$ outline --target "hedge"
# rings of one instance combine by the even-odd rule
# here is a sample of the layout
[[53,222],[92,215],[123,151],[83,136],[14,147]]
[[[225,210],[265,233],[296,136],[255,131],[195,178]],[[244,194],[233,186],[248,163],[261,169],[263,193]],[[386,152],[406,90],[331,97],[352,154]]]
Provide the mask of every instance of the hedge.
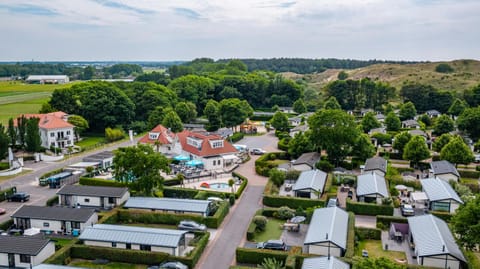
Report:
[[346,250],[345,253],[345,257],[347,258],[351,258],[354,256],[355,240],[355,214],[351,212],[348,212],[349,216],[348,221],[347,242]]
[[347,198],[346,203],[346,210],[354,212],[355,214],[364,215],[369,215],[373,216],[380,215],[393,215],[393,209],[394,209],[392,205],[379,205],[371,203],[355,202],[354,202]]
[[[205,219],[202,215],[188,214],[181,214],[158,212],[154,212],[145,210],[125,209],[119,209],[116,214],[117,222],[124,223],[133,223],[154,224],[158,224],[177,225],[181,221],[187,219],[195,221],[201,223],[205,223]],[[105,222],[110,222],[106,220]]]
[[14,223],[13,219],[10,219],[2,223],[0,223],[0,229],[5,231],[9,229]]
[[46,201],[46,206],[53,206],[59,204],[59,200],[58,195],[56,195],[52,197]]
[[218,228],[221,224],[226,216],[228,215],[229,211],[229,203],[225,201],[226,202],[222,202],[213,216],[208,216],[205,221],[206,226],[210,228]]
[[448,212],[438,211],[430,211],[431,214],[443,220],[448,223],[451,219],[454,216]]
[[45,259],[44,263],[49,264],[66,265],[70,263],[71,259],[71,250],[72,246],[78,242],[78,238],[71,241],[71,242],[64,246],[59,250],[54,253],[54,255],[50,256],[46,261]]
[[371,239],[374,240],[381,240],[381,234],[382,230],[377,228],[372,228],[356,227],[355,229],[355,233],[359,240]]
[[237,132],[233,133],[233,135],[229,137],[229,140],[233,143],[237,142],[244,138],[244,133],[240,132]]
[[59,168],[59,169],[54,170],[46,173],[42,175],[39,179],[42,179],[47,178],[53,175],[63,172],[63,168]]
[[83,245],[72,245],[70,252],[70,257],[74,258],[90,260],[101,259],[105,259],[110,261],[127,263],[136,264],[148,264],[146,265],[158,264],[170,258],[169,254],[161,252],[156,252],[135,250],[119,249],[117,248],[99,247]]
[[5,190],[0,190],[0,202],[5,201],[7,196],[13,194],[16,190],[15,186],[10,188],[4,189]]
[[288,160],[289,158],[288,153],[284,152],[274,152],[272,153],[267,153],[258,158],[255,162],[255,170],[257,174],[264,176],[269,176],[269,172],[272,168],[276,168],[277,164],[268,161],[276,160],[274,159]]
[[189,253],[187,257],[173,257],[170,259],[174,259],[179,261],[183,263],[189,267],[190,268],[194,268],[204,251],[208,243],[210,233],[199,232],[195,232],[195,238],[199,240],[195,243],[195,247],[193,251]]
[[6,170],[10,168],[10,164],[7,162],[0,162],[0,170]]
[[281,139],[280,139],[277,145],[277,147],[279,150],[288,151],[288,148],[289,142],[292,140],[288,138],[283,138]]
[[377,215],[376,220],[376,227],[380,229],[387,229],[391,226],[390,225],[392,222],[397,223],[408,223],[407,218],[403,217],[393,216]]
[[181,184],[181,180],[180,180],[176,178],[172,178],[174,179],[164,180],[163,185],[166,186],[170,186],[179,185]]
[[412,168],[408,167],[409,168],[405,167],[395,167],[400,174],[404,172],[413,172],[416,171]]
[[79,184],[81,185],[96,186],[117,187],[125,187],[128,185],[127,184],[113,180],[100,179],[96,178],[81,177],[79,180]]
[[263,198],[263,205],[272,207],[276,207],[287,206],[294,209],[301,207],[305,209],[311,207],[323,207],[325,206],[325,202],[324,200],[304,198],[288,197],[284,196],[264,195]]
[[239,188],[237,190],[235,194],[235,198],[239,198],[245,189],[248,183],[248,179],[245,177],[235,172],[232,172],[232,176],[235,177],[242,179],[242,183],[241,183]]
[[408,180],[404,180],[400,178],[391,177],[387,176],[388,180],[388,181],[390,184],[390,186],[400,185],[404,185],[410,187],[411,187],[417,190],[421,190],[422,188],[421,184],[419,180],[414,180],[412,181]]
[[[246,236],[248,241],[254,240],[253,239],[254,235],[257,227],[253,220],[255,216],[259,216],[261,215],[265,216],[264,214],[265,210],[261,209],[260,209],[258,210],[257,210],[248,227]],[[276,213],[276,210],[275,211]]]
[[480,176],[480,171],[464,170],[458,170],[459,173],[462,178],[474,178],[478,179]]
[[237,263],[254,264],[261,264],[265,258],[273,258],[281,261],[285,264],[286,260],[288,256],[288,252],[284,251],[268,250],[262,249],[240,248],[236,248],[236,259]]

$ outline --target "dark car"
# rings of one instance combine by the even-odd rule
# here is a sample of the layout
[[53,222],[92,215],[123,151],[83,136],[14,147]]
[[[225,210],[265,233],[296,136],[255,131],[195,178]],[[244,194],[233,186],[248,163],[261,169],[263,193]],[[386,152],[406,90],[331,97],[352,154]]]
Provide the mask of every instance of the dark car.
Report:
[[206,231],[207,228],[206,227],[204,224],[200,224],[196,222],[187,220],[183,220],[185,221],[181,221],[178,226],[178,229],[182,230],[195,231]]
[[7,195],[7,199],[10,203],[10,201],[19,202],[24,202],[29,200],[30,196],[30,195],[24,192],[18,192],[13,194],[12,194],[8,196]]
[[257,244],[257,248],[261,249],[280,250],[284,251],[287,249],[286,244],[282,241],[284,240],[269,240],[265,242],[261,242]]

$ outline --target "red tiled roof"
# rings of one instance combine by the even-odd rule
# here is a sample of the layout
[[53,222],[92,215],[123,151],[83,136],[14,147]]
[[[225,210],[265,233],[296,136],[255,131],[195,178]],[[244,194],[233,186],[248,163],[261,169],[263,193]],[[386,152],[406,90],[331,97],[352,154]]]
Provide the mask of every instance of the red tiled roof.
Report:
[[[228,142],[218,135],[200,133],[196,132],[192,132],[187,130],[185,130],[177,134],[183,150],[197,156],[203,156],[201,157],[220,155],[237,153],[237,149]],[[187,144],[187,137],[191,137],[202,140],[202,143],[200,149],[191,145]],[[210,142],[208,142],[212,140],[224,140],[223,147],[217,148],[212,148]]]
[[[60,111],[56,111],[58,112],[54,112],[45,114],[23,114],[18,117],[24,115],[27,119],[32,118],[38,118],[40,119],[39,124],[39,128],[45,129],[49,129],[68,128],[73,127],[75,126],[69,123],[65,120],[64,119],[67,114],[67,113]],[[14,121],[14,125],[17,126],[17,121],[16,118]]]
[[[175,134],[168,130],[167,128],[160,124],[161,125],[158,125],[148,133],[142,137],[139,141],[139,143],[147,144],[154,144],[158,141],[162,144],[171,144],[169,138],[172,139],[175,137]],[[149,134],[151,133],[159,133],[159,135],[157,139],[150,139]]]

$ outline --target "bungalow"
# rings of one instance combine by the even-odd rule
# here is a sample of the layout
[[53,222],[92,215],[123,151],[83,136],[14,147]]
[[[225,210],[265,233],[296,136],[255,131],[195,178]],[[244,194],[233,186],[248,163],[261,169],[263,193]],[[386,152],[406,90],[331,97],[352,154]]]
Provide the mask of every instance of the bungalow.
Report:
[[434,110],[434,109],[432,110],[428,110],[425,112],[430,118],[434,118],[440,116],[441,114],[438,110]]
[[366,160],[364,169],[363,170],[364,173],[373,172],[375,172],[384,177],[387,171],[387,160],[381,157],[374,157]]
[[111,151],[103,151],[83,158],[82,161],[86,163],[98,163],[98,165],[96,165],[97,168],[104,169],[110,168],[113,164],[114,153]]
[[[54,112],[45,114],[24,114],[19,116],[19,117],[23,116],[28,119],[33,118],[39,118],[39,129],[41,141],[41,146],[45,148],[55,147],[60,148],[65,148],[73,146],[75,137],[74,126],[68,122],[68,114],[61,111]],[[16,119],[14,123],[16,127],[18,125]]]
[[305,153],[301,155],[298,159],[293,162],[293,169],[299,171],[306,171],[314,169],[317,162],[320,161],[321,157],[320,153],[316,152],[308,152],[310,153]]
[[463,202],[458,195],[451,186],[450,184],[445,181],[438,178],[430,178],[421,180],[422,189],[425,193],[428,198],[429,209],[436,211],[445,211],[453,214],[456,210]]
[[40,264],[49,257],[55,253],[55,245],[53,241],[37,237],[25,236],[12,236],[0,235],[0,267],[13,268],[30,268],[33,266]]
[[292,137],[296,137],[294,136],[299,133],[303,133],[309,130],[309,128],[308,124],[303,124],[301,125],[295,126],[294,128],[290,129],[289,135]]
[[388,189],[386,183],[385,178],[375,172],[370,172],[357,176],[357,187],[356,191],[357,199],[361,202],[369,202],[374,203],[381,204],[383,198],[389,197]]
[[380,128],[375,128],[371,129],[368,133],[370,135],[372,135],[376,133],[386,134],[387,132],[385,127],[378,127]]
[[415,120],[409,119],[411,120],[405,120],[401,122],[402,129],[403,128],[413,128],[417,129],[421,127],[420,126],[419,123]]
[[429,267],[459,269],[466,265],[467,262],[461,251],[457,245],[453,236],[446,223],[442,220],[430,214],[420,216],[410,217],[409,216],[408,221],[410,232],[409,241],[414,245],[413,255],[417,257],[417,261],[419,265]]
[[451,180],[458,182],[460,178],[460,175],[454,165],[449,162],[445,160],[440,160],[442,161],[433,161],[430,163],[431,171],[434,177],[437,177],[448,182]]
[[98,216],[94,209],[80,208],[56,207],[49,207],[24,205],[13,213],[12,217],[16,226],[22,229],[26,229],[35,228],[48,233],[71,234],[74,229],[82,231],[87,227],[95,224],[98,220]]
[[350,269],[350,265],[340,260],[335,257],[331,257],[323,256],[324,257],[319,257],[305,258],[302,265],[301,269]]
[[189,156],[190,160],[195,160],[199,161],[203,164],[203,168],[207,170],[217,170],[221,171],[233,167],[234,161],[238,159],[235,155],[239,152],[233,145],[222,138],[221,136],[207,133],[193,132],[185,130],[177,134],[178,139],[181,145],[181,155]]
[[89,246],[108,247],[114,248],[138,250],[167,253],[171,255],[177,256],[181,255],[182,251],[187,247],[185,240],[185,235],[187,231],[168,229],[149,228],[132,226],[113,225],[101,224],[97,224],[92,227],[86,228],[79,238],[84,244]]
[[62,206],[83,206],[99,208],[112,208],[120,205],[126,201],[130,196],[128,188],[120,187],[110,187],[92,186],[70,185],[66,185],[56,192],[59,197],[59,204]]
[[343,256],[346,250],[347,243],[348,223],[348,213],[339,207],[330,207],[328,208],[320,208],[315,210],[312,217],[304,242],[308,254],[340,257]]
[[423,131],[418,129],[413,129],[415,130],[409,130],[408,133],[412,136],[421,136],[427,140],[428,139],[428,135]]
[[168,129],[162,125],[157,125],[156,127],[142,137],[137,143],[144,144],[148,144],[152,146],[155,151],[165,154],[179,154],[181,151],[180,145],[175,134]]
[[320,170],[314,169],[316,170],[303,171],[300,175],[298,179],[292,188],[296,197],[299,197],[315,199],[319,199],[323,192],[327,178],[327,173]]
[[368,109],[361,109],[360,112],[361,117],[363,117],[368,113],[370,112],[374,113],[374,110],[370,108],[366,108]]
[[186,199],[164,198],[140,197],[132,197],[127,200],[123,208],[142,209],[146,209],[154,211],[158,210],[158,211],[179,213],[183,213],[198,214],[204,217],[208,216],[210,212],[211,208],[211,201],[203,200]]

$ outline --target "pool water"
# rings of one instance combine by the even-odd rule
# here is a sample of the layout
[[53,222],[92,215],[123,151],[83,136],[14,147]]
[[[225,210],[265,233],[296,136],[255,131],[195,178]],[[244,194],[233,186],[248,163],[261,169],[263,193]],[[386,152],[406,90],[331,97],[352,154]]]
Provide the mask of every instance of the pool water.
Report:
[[209,184],[211,189],[228,189],[229,187],[230,186],[226,183],[212,183],[210,184]]

